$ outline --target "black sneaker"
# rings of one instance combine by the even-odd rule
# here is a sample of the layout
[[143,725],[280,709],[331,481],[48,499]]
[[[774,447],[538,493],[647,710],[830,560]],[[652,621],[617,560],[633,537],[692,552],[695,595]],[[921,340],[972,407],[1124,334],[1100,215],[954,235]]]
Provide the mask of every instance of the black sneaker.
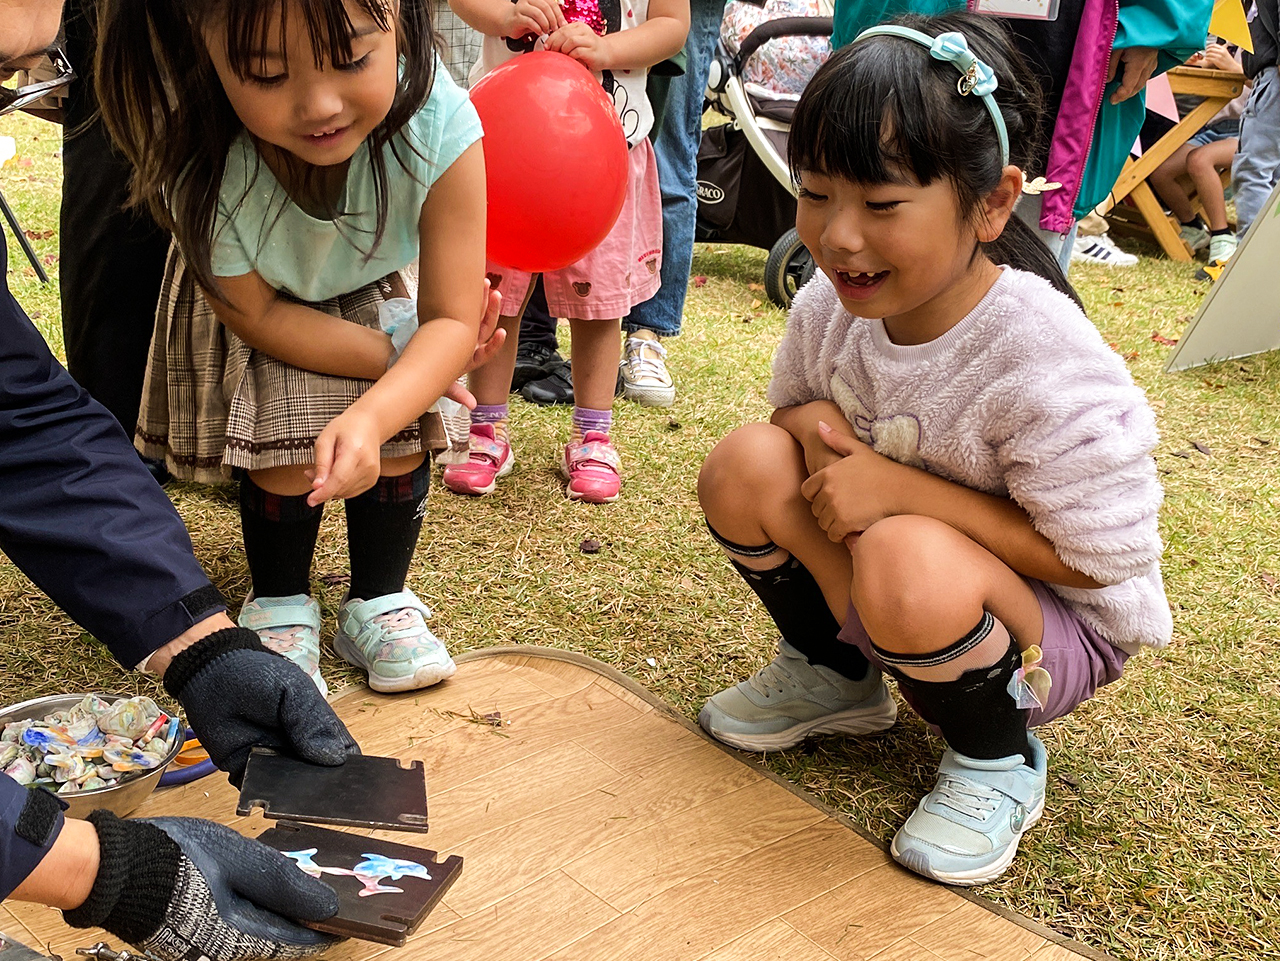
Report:
[[519,393],[527,401],[542,406],[548,406],[562,404],[573,404],[574,398],[570,362],[560,357],[558,363],[553,363],[550,369],[544,376],[530,380],[520,388]]
[[555,350],[538,343],[527,345],[521,343],[517,350],[516,361],[512,381],[511,392],[517,392],[530,382],[547,377],[559,366],[568,362]]

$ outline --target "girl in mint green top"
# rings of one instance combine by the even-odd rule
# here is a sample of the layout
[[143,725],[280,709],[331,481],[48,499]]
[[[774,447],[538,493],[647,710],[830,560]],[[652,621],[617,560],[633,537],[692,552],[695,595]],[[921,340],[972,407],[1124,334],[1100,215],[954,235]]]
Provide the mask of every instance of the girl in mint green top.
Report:
[[[204,482],[238,475],[245,551],[253,586],[240,620],[325,687],[318,670],[320,612],[310,593],[310,567],[325,500],[345,498],[351,571],[350,590],[341,606],[335,647],[340,655],[365,669],[375,690],[404,690],[433,684],[454,672],[453,661],[424,623],[431,611],[404,585],[421,526],[429,468],[424,415],[472,363],[486,358],[502,340],[477,348],[484,307],[485,186],[479,117],[436,58],[428,0],[148,0],[104,0],[98,54],[104,120],[134,169],[133,196],[174,232],[136,441],[142,451],[164,458],[176,477]],[[408,294],[398,274],[417,257],[421,266],[416,330],[398,352],[378,321],[383,300]]]

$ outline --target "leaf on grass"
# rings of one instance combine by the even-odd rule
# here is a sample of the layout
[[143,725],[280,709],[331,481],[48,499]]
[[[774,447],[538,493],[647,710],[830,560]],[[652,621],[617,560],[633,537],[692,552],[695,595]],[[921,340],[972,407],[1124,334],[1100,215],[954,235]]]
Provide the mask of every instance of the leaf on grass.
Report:
[[1174,451],[1172,456],[1188,459],[1190,458],[1190,452],[1186,451]]
[[332,587],[340,585],[345,585],[350,583],[350,575],[341,573],[331,573],[320,576],[320,582],[326,586]]
[[601,549],[601,544],[599,540],[594,538],[586,538],[581,541],[579,547],[580,552],[586,554],[597,554]]
[[703,287],[707,282],[708,278],[704,275],[698,275],[693,278],[694,286],[697,288]]
[[1178,340],[1175,338],[1172,339],[1164,336],[1160,331],[1157,330],[1152,332],[1151,339],[1155,342],[1167,346],[1172,346],[1177,344]]
[[47,240],[54,236],[54,230],[50,229],[39,231],[24,229],[24,233],[29,239],[36,240]]
[[34,162],[31,158],[23,157],[18,160],[18,166],[26,168],[33,166]]
[[1274,591],[1276,588],[1278,583],[1276,577],[1268,573],[1263,572],[1260,577],[1264,585],[1270,590]]
[[678,431],[682,429],[681,423],[673,419],[669,419],[665,429],[670,432]]
[[763,285],[758,283],[748,283],[748,289],[755,292],[761,292],[765,289]]
[[1252,439],[1261,445],[1266,446],[1271,444],[1270,440],[1255,436],[1255,437]]
[[751,309],[754,310],[762,306],[762,301],[759,299],[753,299],[750,306]]
[[44,265],[51,266],[58,262],[58,256],[54,254],[48,254],[41,258]]
[[1122,354],[1122,358],[1127,361],[1133,361],[1139,358],[1139,351],[1134,350],[1126,353]]
[[1167,405],[1167,401],[1161,398],[1149,400],[1149,406],[1155,409],[1164,409]]
[[1211,455],[1212,453],[1211,449],[1203,443],[1198,441],[1193,441],[1193,447],[1202,454]]

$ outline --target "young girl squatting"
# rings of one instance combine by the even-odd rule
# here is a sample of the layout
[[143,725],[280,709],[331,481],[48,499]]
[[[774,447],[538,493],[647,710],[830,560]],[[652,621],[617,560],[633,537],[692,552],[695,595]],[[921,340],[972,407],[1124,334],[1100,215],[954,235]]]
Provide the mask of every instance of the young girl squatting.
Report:
[[952,884],[984,884],[1004,871],[1045,806],[1046,751],[1029,729],[1065,714],[1116,678],[1138,647],[1167,645],[1173,628],[1160,573],[1154,416],[1121,360],[1084,315],[1058,267],[1033,232],[1010,214],[1020,194],[1040,102],[1035,82],[997,22],[959,13],[940,18],[906,18],[865,33],[821,68],[799,102],[790,139],[790,163],[800,185],[797,226],[821,271],[796,299],[773,369],[771,423],[745,425],[717,444],[700,471],[699,496],[711,532],[781,629],[780,655],[757,675],[709,699],[698,720],[714,737],[745,750],[785,750],[813,733],[866,733],[890,727],[897,716],[881,672],[894,676],[905,699],[947,742],[936,783],[892,840],[892,855],[910,870]]

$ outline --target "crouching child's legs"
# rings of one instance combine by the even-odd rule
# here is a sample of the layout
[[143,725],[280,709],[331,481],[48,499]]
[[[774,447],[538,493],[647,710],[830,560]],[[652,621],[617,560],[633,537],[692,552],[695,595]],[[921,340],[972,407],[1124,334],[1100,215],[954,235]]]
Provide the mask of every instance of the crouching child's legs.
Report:
[[719,443],[705,461],[698,482],[699,499],[711,532],[741,577],[763,603],[781,632],[778,657],[752,677],[712,697],[699,714],[699,724],[718,740],[744,750],[767,751],[791,748],[812,733],[867,733],[889,728],[896,718],[896,706],[876,669],[859,649],[838,639],[848,605],[851,559],[843,544],[833,544],[819,526],[799,489],[807,476],[802,448],[784,429],[768,424],[750,424],[735,431]]

